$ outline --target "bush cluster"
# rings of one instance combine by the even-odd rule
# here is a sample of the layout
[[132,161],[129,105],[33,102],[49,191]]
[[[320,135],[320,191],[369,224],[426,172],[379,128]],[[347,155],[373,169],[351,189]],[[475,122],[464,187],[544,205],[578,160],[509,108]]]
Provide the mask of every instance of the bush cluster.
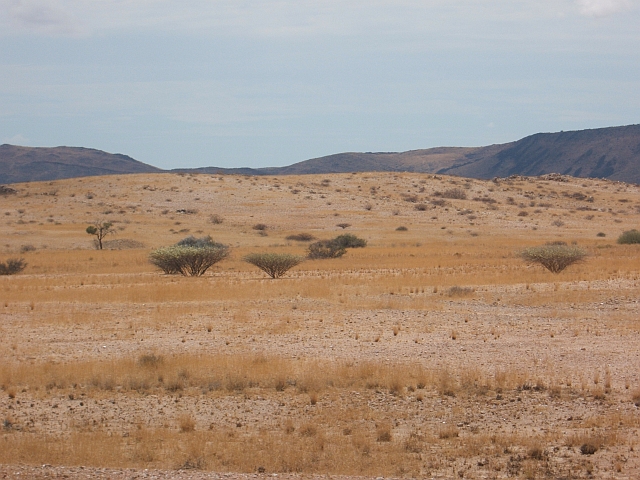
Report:
[[26,268],[27,264],[23,259],[17,259],[9,259],[5,262],[0,262],[0,275],[12,275],[18,273],[22,271]]
[[461,188],[453,188],[447,190],[439,195],[444,198],[451,199],[458,199],[463,200],[467,198],[467,193]]
[[579,248],[574,246],[568,246],[565,244],[559,244],[549,244],[541,246],[528,248],[520,253],[521,258],[528,262],[540,264],[553,273],[559,273],[569,266],[583,260],[586,256],[586,252]]
[[626,231],[621,234],[617,240],[617,243],[622,244],[640,244],[640,231],[635,229],[631,229],[633,230]]
[[212,266],[225,258],[230,254],[227,246],[213,241],[210,236],[199,238],[191,236],[184,239],[172,246],[160,248],[152,251],[149,256],[150,262],[161,269],[167,274],[181,274],[187,276],[201,276]]
[[345,254],[347,248],[361,248],[366,247],[367,241],[352,234],[342,234],[333,239],[315,242],[309,245],[308,250],[308,258],[313,259],[317,259],[338,258]]

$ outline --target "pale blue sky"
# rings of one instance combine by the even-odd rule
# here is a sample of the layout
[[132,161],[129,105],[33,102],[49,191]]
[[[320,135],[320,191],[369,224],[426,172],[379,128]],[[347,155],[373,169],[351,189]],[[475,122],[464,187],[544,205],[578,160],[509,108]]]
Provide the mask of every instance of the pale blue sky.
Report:
[[209,166],[279,166],[342,151],[398,151],[439,146],[474,146],[508,142],[534,133],[640,123],[640,0],[421,0],[308,0],[165,1],[151,0],[0,0],[0,142],[33,146],[85,146],[125,154],[162,168]]

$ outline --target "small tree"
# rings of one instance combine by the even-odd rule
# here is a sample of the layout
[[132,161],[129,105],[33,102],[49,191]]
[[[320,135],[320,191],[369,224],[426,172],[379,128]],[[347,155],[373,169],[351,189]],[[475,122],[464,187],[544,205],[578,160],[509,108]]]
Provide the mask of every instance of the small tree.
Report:
[[559,244],[554,244],[528,248],[520,253],[521,258],[528,262],[540,264],[553,273],[559,273],[569,266],[583,260],[586,256],[586,252],[578,247],[570,246]]
[[267,273],[270,277],[275,279],[283,276],[286,272],[304,261],[304,257],[290,254],[266,253],[253,253],[244,257],[244,261],[257,267]]
[[115,233],[112,222],[104,222],[98,221],[93,224],[87,227],[86,230],[87,233],[96,237],[94,241],[96,248],[102,250],[103,248],[103,239],[108,235]]
[[23,259],[17,259],[9,259],[5,262],[0,262],[0,275],[12,275],[20,272],[26,268],[27,264]]
[[628,231],[623,232],[617,239],[617,243],[622,244],[640,244],[640,231],[636,230],[637,229],[633,229]]

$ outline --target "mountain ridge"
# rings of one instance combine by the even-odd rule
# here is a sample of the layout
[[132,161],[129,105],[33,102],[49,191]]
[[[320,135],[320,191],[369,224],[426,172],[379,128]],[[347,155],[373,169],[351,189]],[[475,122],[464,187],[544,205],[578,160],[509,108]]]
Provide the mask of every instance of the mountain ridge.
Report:
[[241,168],[204,167],[163,170],[121,154],[111,154],[93,149],[78,147],[22,147],[0,144],[0,183],[12,183],[109,174],[170,172],[181,173],[260,175],[290,175],[321,174],[378,171],[443,174],[482,179],[515,175],[536,176],[553,173],[589,178],[604,178],[632,183],[640,183],[640,125],[624,126],[550,133],[537,133],[512,142],[479,147],[438,147],[400,152],[345,152],[306,160],[282,167]]

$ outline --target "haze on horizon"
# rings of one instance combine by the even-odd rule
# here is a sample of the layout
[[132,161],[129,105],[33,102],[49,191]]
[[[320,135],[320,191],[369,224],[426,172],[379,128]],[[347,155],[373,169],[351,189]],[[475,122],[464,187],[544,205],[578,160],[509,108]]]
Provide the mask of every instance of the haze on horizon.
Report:
[[440,146],[477,146],[512,141],[534,133],[640,123],[640,5],[638,0],[367,0],[289,0],[207,1],[133,0],[0,0],[0,142],[30,146],[82,146],[125,154],[161,168],[201,167],[283,166],[310,158],[346,151],[399,151]]

